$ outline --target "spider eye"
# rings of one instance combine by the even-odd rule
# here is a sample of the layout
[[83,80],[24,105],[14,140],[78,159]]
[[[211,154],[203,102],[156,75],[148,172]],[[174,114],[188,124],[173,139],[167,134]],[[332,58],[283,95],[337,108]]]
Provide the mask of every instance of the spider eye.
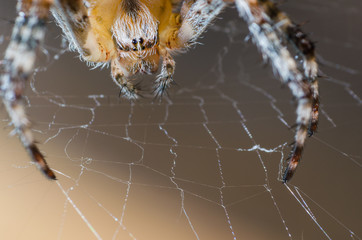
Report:
[[139,43],[142,44],[143,44],[144,41],[143,38],[139,38]]
[[135,39],[133,39],[132,42],[133,44],[137,44],[137,40]]

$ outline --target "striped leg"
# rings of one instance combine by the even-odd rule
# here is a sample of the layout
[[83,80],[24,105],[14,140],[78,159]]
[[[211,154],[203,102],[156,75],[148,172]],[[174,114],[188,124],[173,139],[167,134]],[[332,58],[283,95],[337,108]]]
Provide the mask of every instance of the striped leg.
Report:
[[38,45],[43,41],[45,33],[45,25],[52,2],[51,0],[23,0],[18,2],[17,10],[18,14],[15,24],[10,42],[5,54],[4,63],[4,73],[0,76],[1,86],[1,96],[10,118],[15,131],[18,135],[22,143],[29,154],[40,170],[50,179],[56,179],[54,173],[48,166],[43,156],[36,145],[30,127],[30,122],[26,115],[22,95],[24,91],[24,86],[25,82],[29,77],[33,69],[36,56],[35,52]]
[[311,85],[312,97],[313,97],[312,104],[312,114],[311,121],[308,128],[308,132],[309,136],[313,135],[317,128],[319,115],[319,102],[318,81],[317,77],[318,71],[318,65],[316,61],[315,52],[315,48],[314,44],[308,37],[300,28],[300,26],[294,23],[282,12],[278,10],[274,4],[264,4],[269,7],[263,7],[270,10],[268,12],[274,12],[272,21],[276,22],[280,22],[284,23],[280,27],[281,31],[284,32],[288,40],[293,43],[293,44],[301,55],[303,59],[304,77],[308,79]]
[[[305,141],[307,136],[308,128],[313,132],[316,127],[318,116],[318,87],[316,79],[318,69],[314,54],[314,45],[300,29],[297,25],[293,24],[288,17],[277,9],[274,3],[269,0],[235,0],[235,3],[241,17],[247,22],[252,39],[259,49],[265,60],[269,60],[273,68],[275,74],[279,76],[283,82],[287,85],[298,102],[296,123],[297,127],[294,146],[290,156],[289,161],[283,176],[283,183],[291,179],[301,158]],[[289,41],[300,51],[304,59],[303,71],[300,71],[293,55],[290,53],[285,43]]]
[[312,80],[311,81],[311,87],[313,99],[312,104],[312,114],[311,121],[309,126],[308,131],[309,136],[311,136],[316,132],[318,124],[319,116],[319,99],[318,82],[317,78]]

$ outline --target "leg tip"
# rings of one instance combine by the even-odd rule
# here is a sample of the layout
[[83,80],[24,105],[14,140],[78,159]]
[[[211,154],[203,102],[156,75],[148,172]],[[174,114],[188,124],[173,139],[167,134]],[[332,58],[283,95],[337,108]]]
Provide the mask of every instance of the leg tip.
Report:
[[295,172],[296,168],[298,164],[298,163],[291,160],[288,164],[288,165],[283,175],[283,179],[282,180],[284,184],[288,182],[291,179]]
[[31,156],[33,161],[35,162],[37,166],[43,173],[48,179],[53,180],[57,180],[55,175],[53,171],[51,170],[46,162],[44,157],[35,144],[33,144],[28,147],[27,148],[27,149]]

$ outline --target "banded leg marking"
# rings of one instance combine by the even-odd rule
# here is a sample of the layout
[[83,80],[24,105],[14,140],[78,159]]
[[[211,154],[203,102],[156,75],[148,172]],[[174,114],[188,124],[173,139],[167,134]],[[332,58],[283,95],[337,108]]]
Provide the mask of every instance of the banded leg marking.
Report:
[[4,72],[0,79],[1,81],[1,97],[9,115],[11,122],[14,127],[14,132],[17,133],[23,145],[39,169],[50,179],[56,179],[55,175],[46,162],[43,156],[36,145],[31,130],[30,122],[26,114],[22,95],[24,91],[24,85],[29,76],[32,72],[36,56],[35,50],[39,44],[43,41],[45,33],[45,24],[51,4],[50,1],[43,0],[35,1],[26,0],[18,2],[18,14],[10,42],[5,54],[4,63]]

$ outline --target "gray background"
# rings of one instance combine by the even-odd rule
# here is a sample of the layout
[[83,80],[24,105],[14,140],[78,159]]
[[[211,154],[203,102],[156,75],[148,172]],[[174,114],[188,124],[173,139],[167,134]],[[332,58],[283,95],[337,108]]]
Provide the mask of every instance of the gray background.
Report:
[[[72,53],[63,51],[59,29],[50,23],[46,42],[39,53],[38,68],[27,91],[28,112],[34,123],[34,131],[49,164],[55,170],[59,181],[47,181],[32,164],[16,137],[9,137],[8,119],[5,110],[1,109],[4,129],[0,135],[1,160],[0,165],[0,239],[9,239],[186,239],[299,239],[329,239],[362,239],[362,174],[361,99],[362,93],[360,57],[362,53],[361,42],[362,3],[358,1],[292,0],[280,5],[296,22],[308,22],[303,27],[316,42],[320,67],[326,77],[320,79],[321,104],[321,118],[318,133],[307,141],[302,161],[295,176],[287,187],[278,180],[280,163],[289,152],[288,144],[293,139],[293,132],[281,120],[292,126],[295,120],[295,104],[288,89],[275,79],[269,67],[263,65],[260,55],[252,44],[243,40],[247,34],[246,26],[238,17],[234,8],[229,8],[199,42],[203,43],[188,53],[175,57],[177,66],[175,78],[178,84],[170,92],[170,99],[160,103],[147,98],[133,103],[118,98],[118,90],[111,80],[109,69],[91,70]],[[1,52],[6,46],[15,14],[15,1],[2,0],[0,27],[2,39]],[[153,77],[142,77],[145,86],[153,81]]]

